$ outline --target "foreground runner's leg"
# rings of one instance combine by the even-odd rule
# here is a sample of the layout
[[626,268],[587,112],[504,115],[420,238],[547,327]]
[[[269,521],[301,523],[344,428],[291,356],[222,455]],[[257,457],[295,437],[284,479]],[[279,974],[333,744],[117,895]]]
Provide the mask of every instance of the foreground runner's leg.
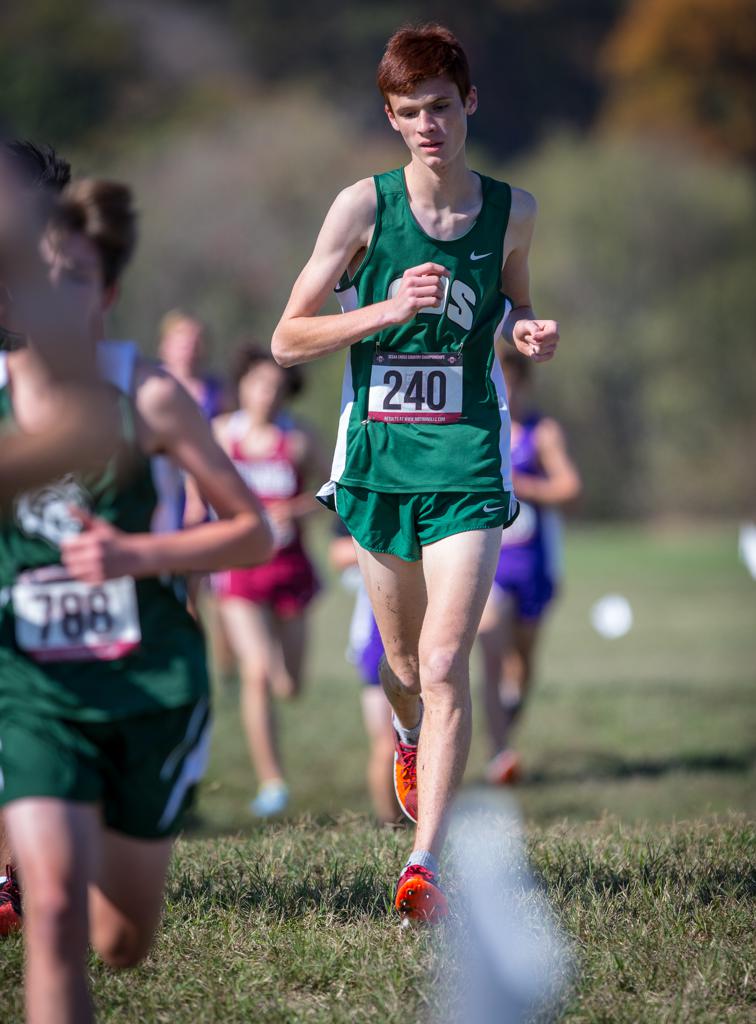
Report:
[[9,803],[4,812],[10,838],[25,885],[24,933],[26,952],[26,1011],[28,1024],[85,1024],[93,1019],[87,984],[86,955],[88,939],[87,887],[92,876],[102,827],[98,809],[93,804],[75,803],[49,798],[26,798]]
[[410,730],[420,722],[419,683],[424,711],[417,752],[417,829],[414,849],[401,876],[396,898],[397,908],[408,917],[434,920],[446,914],[446,901],[437,884],[437,860],[443,843],[446,812],[463,775],[469,750],[471,731],[471,706],[469,682],[469,659],[478,624],[491,587],[501,538],[501,528],[460,533],[424,547],[422,563],[407,563],[393,557],[369,552],[358,547],[358,558],[386,650],[387,667],[383,683],[400,725]]
[[470,654],[484,607],[490,591],[501,541],[501,526],[492,529],[455,534],[423,548],[423,565],[428,593],[428,605],[419,642],[420,675],[425,712],[418,753],[418,787],[420,814],[416,837],[416,847],[438,856],[445,836],[446,812],[462,779],[469,751],[472,721],[469,668]]
[[94,880],[89,889],[90,929],[92,944],[100,956],[111,966],[120,968],[133,966],[145,956],[150,947],[161,917],[165,879],[173,844],[172,838],[149,840],[136,839],[107,829],[101,837],[101,855],[95,869]]

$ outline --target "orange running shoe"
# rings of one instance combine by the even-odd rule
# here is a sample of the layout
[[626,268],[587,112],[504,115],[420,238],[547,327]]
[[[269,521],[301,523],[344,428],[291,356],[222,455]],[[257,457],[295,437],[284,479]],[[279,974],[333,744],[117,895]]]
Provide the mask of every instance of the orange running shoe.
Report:
[[398,884],[395,900],[395,907],[401,915],[404,922],[410,923],[414,922],[436,924],[448,915],[448,906],[446,898],[438,882],[437,877],[432,871],[419,865],[408,865],[401,874]]
[[413,822],[417,822],[418,807],[416,766],[417,760],[417,745],[404,744],[395,729],[394,778],[394,787],[397,800],[404,814]]
[[521,776],[521,763],[518,754],[511,750],[505,749],[495,756],[489,763],[485,773],[487,782],[493,785],[512,785],[519,781]]
[[6,864],[6,880],[0,887],[0,937],[4,937],[21,928],[22,920],[21,895],[17,880],[11,866]]

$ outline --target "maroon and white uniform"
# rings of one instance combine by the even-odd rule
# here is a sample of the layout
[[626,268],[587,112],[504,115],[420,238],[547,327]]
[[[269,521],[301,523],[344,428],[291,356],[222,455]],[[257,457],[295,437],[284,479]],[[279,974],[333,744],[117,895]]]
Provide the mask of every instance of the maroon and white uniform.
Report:
[[[313,566],[305,551],[300,527],[296,523],[281,531],[273,524],[276,551],[269,562],[252,568],[236,569],[213,575],[214,588],[220,598],[237,598],[268,606],[280,617],[291,617],[301,612],[319,590],[319,583]],[[242,411],[231,416],[227,427],[230,440],[230,455],[237,470],[249,488],[267,505],[295,498],[303,492],[303,481],[291,452],[291,429],[280,428],[278,442],[271,453],[263,457],[251,457],[243,452],[242,441],[247,432],[247,417]]]

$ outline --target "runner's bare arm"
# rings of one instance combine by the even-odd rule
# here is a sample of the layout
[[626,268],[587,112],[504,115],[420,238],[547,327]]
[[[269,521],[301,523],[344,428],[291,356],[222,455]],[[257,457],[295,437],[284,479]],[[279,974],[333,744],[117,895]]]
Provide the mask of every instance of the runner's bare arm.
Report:
[[[185,501],[183,523],[184,528],[195,526],[206,521],[208,512],[208,507],[193,477],[189,476],[185,480]],[[210,424],[213,435],[219,446],[227,453],[229,452],[226,436],[226,430],[230,414],[222,413],[212,419]]]
[[545,476],[540,478],[529,474],[517,474],[514,483],[517,496],[523,500],[543,505],[560,506],[572,501],[578,497],[582,488],[580,475],[568,452],[563,430],[553,418],[543,418],[535,427],[535,442],[537,454]]
[[195,571],[203,572],[261,563],[272,555],[272,535],[260,503],[244,484],[227,456],[214,439],[211,429],[193,400],[175,380],[163,371],[152,370],[138,387],[136,401],[147,451],[168,455],[195,479],[203,499],[212,505],[219,518],[181,531],[159,534],[126,534],[99,520],[94,520],[86,531],[61,545],[64,564],[75,577],[93,583],[124,574],[140,577]]
[[537,211],[536,199],[529,193],[516,187],[512,192],[512,204],[505,242],[504,263],[502,271],[502,291],[511,299],[513,307],[504,322],[502,334],[506,341],[515,346],[521,353],[537,362],[546,362],[554,356],[559,338],[559,329],[556,321],[536,319],[530,299],[529,258]]
[[272,353],[279,364],[288,366],[309,361],[345,348],[375,332],[410,320],[421,307],[435,304],[441,297],[440,277],[446,273],[443,267],[430,263],[405,271],[402,285],[394,297],[344,314],[317,315],[353,258],[368,246],[375,219],[376,205],[375,188],[372,179],[363,179],[340,193],[327,214],[311,256],[294,285],[289,300],[272,339]]

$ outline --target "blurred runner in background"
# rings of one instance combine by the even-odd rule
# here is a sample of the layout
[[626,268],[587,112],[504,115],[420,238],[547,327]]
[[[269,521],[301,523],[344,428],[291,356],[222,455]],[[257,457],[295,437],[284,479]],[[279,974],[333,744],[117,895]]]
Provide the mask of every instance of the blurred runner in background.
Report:
[[240,669],[242,718],[260,790],[249,806],[254,816],[264,818],[283,812],[289,796],[276,738],[272,697],[295,698],[301,690],[308,640],[308,606],[320,587],[304,544],[303,521],[318,509],[313,494],[305,490],[307,480],[328,471],[328,462],[312,432],[283,414],[284,405],[303,385],[299,371],[280,368],[268,350],[246,343],[235,354],[233,378],[238,388],[239,411],[217,418],[213,424],[217,437],[250,489],[260,497],[272,524],[276,551],[270,562],[252,569],[231,570],[214,578],[214,588],[221,603],[221,617]]
[[[184,387],[209,421],[235,407],[225,381],[205,369],[208,352],[206,325],[198,318],[178,308],[165,314],[159,325],[158,353],[163,365]],[[235,659],[221,619],[216,599],[207,579],[197,581],[197,599],[209,643],[209,653],[214,677],[226,684],[235,672]],[[179,470],[171,460],[160,458],[155,461],[153,470],[158,488],[159,500],[153,528],[160,531],[176,529],[184,523],[185,505],[184,481]]]
[[176,309],[167,313],[161,320],[158,350],[159,357],[163,365],[185,388],[201,409],[206,419],[211,420],[229,409],[229,399],[224,382],[218,377],[203,370],[207,354],[207,330],[203,321],[180,310]]
[[535,655],[545,614],[558,588],[561,572],[561,530],[560,507],[578,497],[581,489],[580,476],[567,451],[563,430],[555,420],[543,416],[530,405],[531,363],[515,351],[508,349],[501,352],[511,419],[511,447],[513,487],[520,503],[520,514],[514,524],[503,533],[501,552],[490,596],[485,608],[478,632],[484,667],[484,703],[492,755],[487,771],[488,782],[503,785],[517,780],[521,761],[511,746],[511,731],[520,714],[532,680]]

